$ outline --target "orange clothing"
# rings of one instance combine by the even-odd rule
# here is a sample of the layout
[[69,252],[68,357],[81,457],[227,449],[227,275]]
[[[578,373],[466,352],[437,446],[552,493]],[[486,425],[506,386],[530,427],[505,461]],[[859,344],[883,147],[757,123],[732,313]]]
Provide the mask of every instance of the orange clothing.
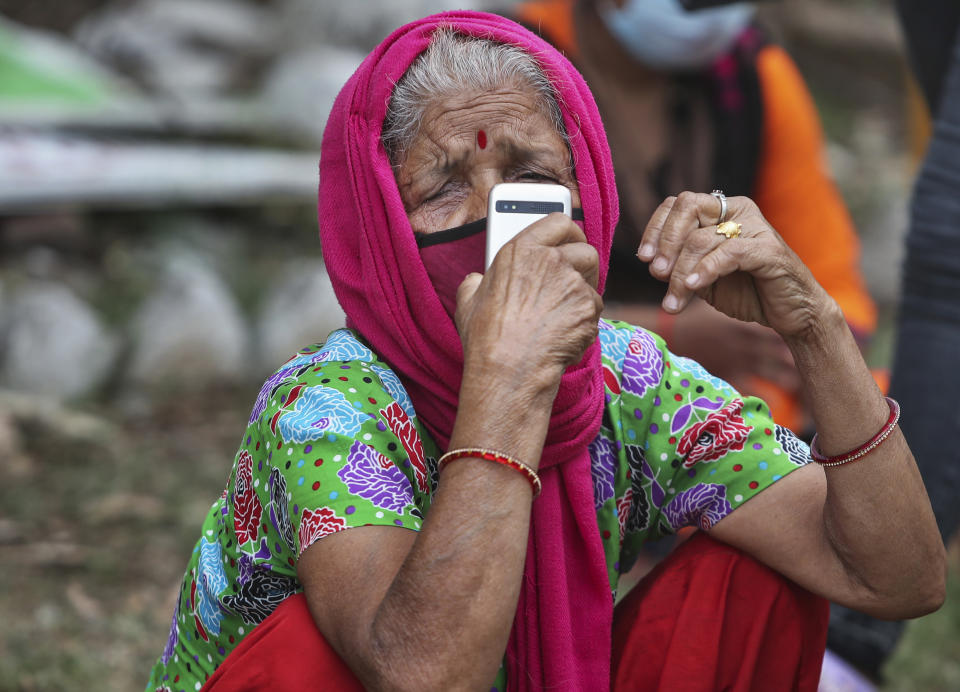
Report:
[[[862,341],[871,335],[876,325],[876,308],[867,291],[859,266],[859,241],[844,203],[827,172],[821,127],[814,103],[795,64],[782,48],[771,44],[762,49],[757,59],[764,109],[762,149],[753,197],[765,217],[810,269],[816,279],[838,303],[856,336]],[[779,422],[800,431],[805,425],[800,402],[771,383],[758,380],[754,384],[754,393],[767,401]]]
[[[859,240],[844,203],[829,176],[824,158],[823,136],[816,108],[802,77],[792,60],[780,46],[768,45],[760,50],[756,65],[762,90],[764,130],[753,198],[767,219],[801,258],[824,288],[837,300],[852,328],[862,337],[870,336],[876,324],[876,308],[868,293],[859,268]],[[515,11],[516,18],[529,26],[536,27],[572,60],[578,55],[573,17],[574,0],[540,0],[521,4]]]
[[[868,292],[859,267],[860,246],[858,237],[844,203],[827,171],[822,130],[814,102],[795,64],[783,49],[774,44],[760,48],[756,61],[764,111],[760,153],[752,197],[766,218],[809,268],[817,280],[838,303],[858,339],[866,340],[876,327],[876,308]],[[572,60],[578,55],[573,14],[575,0],[540,0],[522,4],[514,11],[517,19],[529,26],[536,27]],[[780,423],[800,431],[805,426],[799,402],[769,383],[757,380],[753,393],[766,399]]]
[[772,45],[762,48],[757,60],[764,107],[764,127],[761,154],[753,198],[767,219],[810,269],[820,283],[840,305],[848,322],[860,338],[870,336],[876,325],[876,308],[867,291],[859,266],[859,241],[845,205],[827,171],[822,132],[815,105],[794,63],[782,48]]
[[539,28],[542,35],[572,61],[577,56],[576,35],[573,19],[573,9],[575,0],[541,0],[523,3],[514,9],[514,18],[529,27]]

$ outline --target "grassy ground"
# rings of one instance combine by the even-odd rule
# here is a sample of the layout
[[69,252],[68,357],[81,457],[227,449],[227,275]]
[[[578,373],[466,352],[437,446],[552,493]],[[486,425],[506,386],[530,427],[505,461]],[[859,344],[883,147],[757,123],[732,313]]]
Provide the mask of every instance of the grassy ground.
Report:
[[61,417],[29,414],[11,463],[3,463],[5,481],[0,488],[0,623],[0,690],[142,690],[149,669],[164,645],[179,580],[206,510],[222,488],[248,413],[243,410],[255,395],[254,391],[209,393],[133,415],[123,410],[106,411],[106,421],[73,420],[71,439],[64,439],[50,423]]
[[[204,512],[221,490],[255,391],[243,389],[198,394],[175,403],[149,406],[131,400],[108,410],[88,409],[89,416],[35,407],[35,402],[19,402],[17,416],[0,414],[0,463],[5,483],[0,484],[0,687],[0,691],[80,690],[142,690],[150,667],[164,645],[178,582]],[[889,665],[887,690],[960,690],[960,551],[953,550],[949,601],[941,612],[912,624],[898,653]]]
[[884,688],[890,692],[948,692],[960,690],[960,541],[954,540],[950,553],[950,572],[946,604],[936,613],[911,623],[900,646],[886,668],[888,680]]

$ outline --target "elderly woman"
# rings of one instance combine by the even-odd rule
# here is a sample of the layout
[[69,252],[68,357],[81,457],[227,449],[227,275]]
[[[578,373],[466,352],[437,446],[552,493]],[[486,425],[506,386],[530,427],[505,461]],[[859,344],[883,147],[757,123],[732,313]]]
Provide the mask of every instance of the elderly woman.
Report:
[[[617,204],[609,151],[592,97],[580,76],[558,52],[507,19],[462,11],[430,17],[397,30],[370,55],[340,93],[327,126],[321,159],[320,226],[325,259],[349,326],[299,353],[268,379],[257,399],[225,490],[211,509],[186,573],[166,647],[152,674],[149,689],[511,689],[815,689],[825,633],[825,597],[883,617],[913,617],[938,608],[944,594],[944,550],[909,449],[896,426],[897,406],[877,391],[839,309],[747,199],[688,193],[664,201],[647,226],[638,254],[669,287],[663,307],[676,314],[696,295],[730,316],[772,326],[790,346],[812,400],[819,436],[810,450],[772,420],[762,401],[743,397],[692,361],[671,355],[657,335],[624,324],[598,321]],[[584,224],[554,213],[509,242],[483,276],[482,219],[491,186],[502,181],[554,182],[569,187]],[[690,525],[703,529],[647,578],[614,609],[619,582],[643,543]]]

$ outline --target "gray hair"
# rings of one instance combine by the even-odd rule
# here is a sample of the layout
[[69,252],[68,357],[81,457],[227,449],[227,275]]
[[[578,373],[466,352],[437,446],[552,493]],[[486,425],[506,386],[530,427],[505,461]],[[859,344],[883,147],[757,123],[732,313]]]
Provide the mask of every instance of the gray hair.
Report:
[[419,132],[424,113],[431,104],[467,90],[483,93],[510,85],[517,85],[531,90],[538,108],[549,118],[564,141],[569,143],[558,101],[558,94],[541,67],[531,55],[518,47],[487,39],[463,35],[448,27],[439,29],[432,35],[430,45],[411,65],[397,83],[392,94],[383,126],[382,140],[393,165],[399,164]]

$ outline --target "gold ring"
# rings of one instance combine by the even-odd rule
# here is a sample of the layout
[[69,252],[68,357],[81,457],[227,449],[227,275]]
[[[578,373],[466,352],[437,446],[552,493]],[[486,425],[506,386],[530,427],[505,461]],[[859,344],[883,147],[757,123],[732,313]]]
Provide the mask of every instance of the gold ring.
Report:
[[728,239],[741,237],[742,224],[730,221],[725,221],[717,225],[716,233],[719,235],[723,235]]

